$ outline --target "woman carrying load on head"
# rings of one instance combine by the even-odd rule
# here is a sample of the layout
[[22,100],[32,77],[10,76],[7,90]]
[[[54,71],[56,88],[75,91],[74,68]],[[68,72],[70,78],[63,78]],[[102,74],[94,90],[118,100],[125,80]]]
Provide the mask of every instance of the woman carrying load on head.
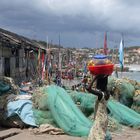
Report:
[[[106,64],[106,62],[107,56],[102,55],[100,56],[95,56],[96,60],[94,60],[94,66],[89,66],[90,73],[91,72],[94,76],[94,77],[92,81],[88,87],[86,88],[89,92],[97,96],[97,98],[95,106],[94,115],[94,120],[95,118],[94,124],[91,129],[90,132],[89,137],[88,135],[88,140],[104,140],[106,139],[106,135],[108,122],[107,107],[107,103],[110,96],[110,95],[107,90],[108,78],[109,75],[113,72],[113,68],[110,70],[112,71],[108,70],[108,69],[107,65],[111,65],[114,66],[112,64]],[[96,88],[94,88],[92,87],[95,81],[96,83]],[[97,66],[96,64],[97,62]]]

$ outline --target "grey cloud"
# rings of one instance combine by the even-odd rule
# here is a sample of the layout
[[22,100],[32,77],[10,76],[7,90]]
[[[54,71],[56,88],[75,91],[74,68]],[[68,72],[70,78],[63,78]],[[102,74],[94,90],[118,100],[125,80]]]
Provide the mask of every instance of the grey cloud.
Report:
[[[63,37],[63,44],[67,46],[77,46],[82,47],[87,46],[94,47],[103,45],[104,32],[108,30],[108,37],[110,45],[111,46],[113,42],[118,43],[120,38],[120,33],[122,32],[127,35],[126,40],[129,45],[132,36],[132,40],[134,44],[139,43],[138,39],[140,31],[140,21],[139,17],[140,9],[139,10],[140,2],[137,0],[134,1],[130,0],[70,0],[29,0],[0,0],[0,26],[10,30],[32,38],[35,36],[40,39],[45,39],[47,34],[51,38],[57,43],[58,41],[58,34],[61,33]],[[133,41],[134,39],[136,42]],[[96,42],[99,41],[99,43]]]

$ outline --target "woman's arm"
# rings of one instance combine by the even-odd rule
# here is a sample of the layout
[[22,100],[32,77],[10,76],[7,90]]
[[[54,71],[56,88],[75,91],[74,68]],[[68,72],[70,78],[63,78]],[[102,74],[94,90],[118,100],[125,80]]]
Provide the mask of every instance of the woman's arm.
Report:
[[99,80],[101,76],[99,75],[100,76],[95,76],[91,83],[89,83],[91,84],[87,86],[86,90],[91,93],[99,97],[98,98],[99,102],[102,98],[105,98],[107,101],[109,99],[109,95],[107,91],[104,91],[104,92],[99,89],[94,89],[92,88],[93,84],[96,80]]

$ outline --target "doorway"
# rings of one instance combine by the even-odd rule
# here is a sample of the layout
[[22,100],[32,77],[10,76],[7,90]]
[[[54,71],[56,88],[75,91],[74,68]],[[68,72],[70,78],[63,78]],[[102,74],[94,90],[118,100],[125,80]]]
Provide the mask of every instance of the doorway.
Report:
[[4,75],[8,77],[10,77],[10,58],[5,58],[4,67]]

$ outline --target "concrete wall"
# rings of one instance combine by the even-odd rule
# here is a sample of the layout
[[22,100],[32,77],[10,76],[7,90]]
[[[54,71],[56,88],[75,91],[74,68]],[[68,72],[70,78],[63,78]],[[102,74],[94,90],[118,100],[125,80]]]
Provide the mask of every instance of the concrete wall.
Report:
[[0,45],[0,57],[2,57],[2,47]]
[[0,76],[3,76],[4,74],[4,67],[3,66],[4,62],[4,58],[2,57],[0,57]]
[[15,57],[11,57],[10,60],[10,76],[14,78],[15,77],[17,73],[15,73],[16,68],[15,67],[15,60],[16,62]]
[[19,50],[19,67],[15,68],[15,69],[13,73],[15,73],[15,79],[19,79],[17,80],[21,81],[26,79],[26,61],[24,53],[24,49],[23,48]]
[[10,57],[12,55],[11,50],[12,49],[5,47],[1,47],[0,45],[0,58],[2,56],[6,57]]
[[24,53],[24,49],[20,49],[19,52],[19,71],[21,75],[21,76],[25,76],[25,74],[26,62]]
[[[29,77],[27,79],[26,76],[26,72],[27,62],[27,58],[25,58],[24,48],[20,49],[19,50],[19,55],[15,56],[13,55],[15,54],[12,54],[11,48],[9,48],[3,47],[3,49],[0,45],[0,76],[4,76],[4,72],[5,58],[10,58],[10,77],[12,77],[16,82],[20,82],[28,79],[32,79],[33,74],[36,74],[36,72],[37,58],[36,60],[34,59],[29,59],[28,62],[29,66],[28,67],[30,72],[28,72]],[[19,67],[16,67],[16,57],[19,58]],[[56,61],[58,61],[58,57],[57,56]]]
[[26,65],[25,62],[26,61],[24,57],[24,49],[20,49],[19,52],[19,67],[16,68],[16,57],[12,55],[11,49],[9,48],[0,46],[0,76],[4,76],[4,66],[5,58],[10,58],[10,77],[14,78],[15,80],[25,78]]

